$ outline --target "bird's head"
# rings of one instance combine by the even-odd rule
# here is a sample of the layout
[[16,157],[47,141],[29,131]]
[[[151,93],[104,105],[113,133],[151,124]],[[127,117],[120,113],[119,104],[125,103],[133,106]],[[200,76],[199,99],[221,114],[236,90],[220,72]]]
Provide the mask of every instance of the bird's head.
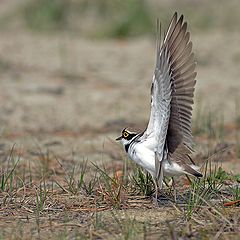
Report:
[[130,131],[126,128],[125,127],[122,131],[122,133],[120,137],[116,138],[117,141],[121,141],[122,144],[125,145],[129,144],[131,141],[137,134],[138,133]]

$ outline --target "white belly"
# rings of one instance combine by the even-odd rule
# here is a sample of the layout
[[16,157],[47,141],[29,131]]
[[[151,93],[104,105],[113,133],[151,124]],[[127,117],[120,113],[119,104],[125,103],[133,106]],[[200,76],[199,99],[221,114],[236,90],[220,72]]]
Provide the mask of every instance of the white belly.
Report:
[[[152,147],[150,150],[145,144],[141,143],[137,143],[132,149],[129,153],[130,158],[145,169],[154,177],[156,177],[155,162],[155,153]],[[184,170],[181,166],[174,162],[170,163],[167,159],[163,159],[163,168],[164,176],[175,176],[185,174]]]
[[154,177],[155,177],[155,155],[154,151],[151,150],[141,144],[136,144],[133,149],[133,150],[129,152],[129,154],[130,158],[145,169]]

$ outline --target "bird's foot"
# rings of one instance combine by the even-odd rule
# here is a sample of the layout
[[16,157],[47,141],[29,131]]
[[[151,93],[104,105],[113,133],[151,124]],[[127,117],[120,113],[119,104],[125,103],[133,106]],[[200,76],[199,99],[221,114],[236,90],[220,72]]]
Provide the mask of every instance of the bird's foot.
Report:
[[153,198],[153,204],[156,206],[154,207],[159,207],[159,204],[158,199],[155,195]]

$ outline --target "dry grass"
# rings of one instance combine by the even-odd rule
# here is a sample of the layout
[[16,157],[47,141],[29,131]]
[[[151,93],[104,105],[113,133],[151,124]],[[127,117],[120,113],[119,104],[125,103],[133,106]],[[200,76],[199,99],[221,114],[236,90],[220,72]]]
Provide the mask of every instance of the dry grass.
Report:
[[[190,183],[183,178],[178,181],[178,198],[177,203],[173,203],[173,197],[170,189],[166,188],[163,195],[159,199],[159,206],[156,208],[151,196],[153,192],[153,186],[148,175],[134,165],[127,161],[120,168],[110,163],[104,166],[83,162],[79,165],[73,160],[59,159],[54,152],[44,151],[39,147],[36,161],[27,163],[21,159],[21,154],[15,145],[2,161],[1,178],[0,208],[1,229],[0,234],[1,238],[18,239],[46,238],[57,239],[73,238],[80,239],[132,239],[141,238],[145,239],[166,238],[178,239],[180,237],[193,239],[200,238],[219,238],[230,239],[239,237],[239,207],[240,193],[239,188],[240,176],[227,173],[215,163],[216,155],[222,154],[222,161],[226,161],[223,149],[209,149],[209,156],[197,155],[201,162],[207,161],[203,170],[204,176],[201,180],[192,179]],[[236,152],[232,152],[231,159],[236,158]],[[199,137],[204,137],[205,132]],[[72,161],[72,166],[68,163]]]

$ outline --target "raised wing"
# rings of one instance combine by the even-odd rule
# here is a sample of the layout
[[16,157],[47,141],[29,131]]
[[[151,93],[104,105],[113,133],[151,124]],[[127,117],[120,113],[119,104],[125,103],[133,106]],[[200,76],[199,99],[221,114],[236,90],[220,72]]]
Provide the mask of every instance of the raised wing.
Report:
[[192,107],[194,94],[195,78],[196,77],[194,56],[192,52],[192,44],[189,40],[191,35],[187,31],[187,23],[183,21],[183,14],[179,19],[175,12],[162,43],[159,36],[157,47],[157,57],[155,73],[153,78],[151,94],[151,111],[148,126],[145,132],[146,136],[153,134],[158,143],[157,151],[159,154],[160,161],[162,160],[164,148],[166,146],[170,154],[173,154],[179,146],[186,146],[187,149],[191,149],[193,144],[191,128]]

